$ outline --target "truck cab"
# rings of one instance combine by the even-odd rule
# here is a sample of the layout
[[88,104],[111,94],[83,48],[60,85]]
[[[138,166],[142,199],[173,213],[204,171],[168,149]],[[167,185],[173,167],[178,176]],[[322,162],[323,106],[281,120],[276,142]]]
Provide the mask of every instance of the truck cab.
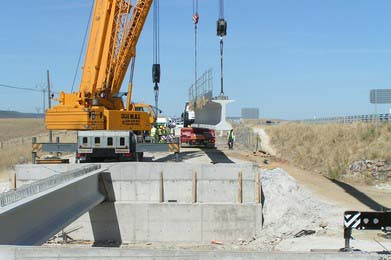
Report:
[[101,162],[114,160],[115,161],[136,161],[139,159],[140,155],[135,152],[136,142],[136,135],[130,131],[107,131],[104,130],[100,131],[79,131],[78,133],[77,142],[78,150],[76,154],[76,161],[81,163],[86,162]]

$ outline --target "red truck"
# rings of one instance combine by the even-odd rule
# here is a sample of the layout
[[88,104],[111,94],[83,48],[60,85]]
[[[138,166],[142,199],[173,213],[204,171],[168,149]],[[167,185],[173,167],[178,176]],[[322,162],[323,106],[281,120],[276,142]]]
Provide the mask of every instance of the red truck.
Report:
[[195,145],[201,145],[206,147],[207,148],[214,148],[216,139],[215,130],[211,129],[203,128],[199,128],[185,127],[181,129],[181,142],[182,144]]

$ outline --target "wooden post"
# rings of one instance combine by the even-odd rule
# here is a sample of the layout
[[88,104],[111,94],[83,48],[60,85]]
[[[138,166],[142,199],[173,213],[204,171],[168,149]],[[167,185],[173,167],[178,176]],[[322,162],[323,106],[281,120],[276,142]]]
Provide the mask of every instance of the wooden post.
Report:
[[260,181],[260,177],[259,173],[256,173],[255,178],[255,199],[257,204],[260,204],[261,202],[261,196]]
[[160,203],[164,202],[164,187],[163,172],[160,172],[160,178],[159,193],[159,202],[162,202]]
[[0,149],[3,149],[3,142],[0,142]]
[[35,164],[36,162],[37,153],[36,150],[35,146],[37,141],[36,137],[32,137],[32,164]]
[[195,203],[197,202],[197,172],[193,172],[192,181],[192,202]]
[[11,180],[11,189],[15,191],[16,189],[16,173],[12,173]]
[[243,202],[243,194],[242,190],[243,192],[242,187],[243,187],[242,184],[242,172],[239,172],[238,177],[238,203],[242,204]]

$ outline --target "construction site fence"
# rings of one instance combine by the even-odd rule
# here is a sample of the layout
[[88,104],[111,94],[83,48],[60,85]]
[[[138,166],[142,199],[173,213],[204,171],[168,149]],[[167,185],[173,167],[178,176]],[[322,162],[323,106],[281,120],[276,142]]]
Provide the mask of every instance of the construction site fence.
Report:
[[343,123],[364,122],[370,123],[381,122],[391,122],[391,114],[368,114],[370,115],[365,115],[345,116],[337,117],[319,118],[303,120],[297,120],[294,122],[313,123],[317,124],[326,123]]
[[258,133],[254,132],[253,128],[245,126],[242,124],[234,124],[233,126],[236,138],[236,142],[235,140],[236,145],[240,145],[244,147],[246,149],[250,151],[255,152],[259,150],[260,148],[261,141],[259,136]]
[[[23,137],[15,138],[5,141],[0,141],[0,150],[10,148],[10,146],[18,145],[27,143],[31,144],[32,142],[32,137],[34,136],[30,136],[26,137]],[[56,131],[54,132],[53,133],[53,140],[55,140],[55,137],[67,136],[72,134],[74,132],[68,131]],[[43,139],[48,140],[49,140],[49,133],[44,133],[40,134],[34,135],[35,138],[36,136],[38,140],[42,141]]]
[[102,167],[99,165],[91,165],[82,168],[70,171],[66,173],[59,174],[40,180],[36,181],[33,183],[25,185],[15,191],[10,191],[0,194],[0,207],[4,207],[11,204],[26,198],[47,190],[56,186],[72,180],[73,179],[81,176],[96,170],[100,169]]

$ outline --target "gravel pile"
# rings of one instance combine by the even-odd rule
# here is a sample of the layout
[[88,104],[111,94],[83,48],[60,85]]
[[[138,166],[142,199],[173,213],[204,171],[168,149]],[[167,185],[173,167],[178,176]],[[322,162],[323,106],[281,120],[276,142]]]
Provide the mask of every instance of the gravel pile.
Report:
[[333,230],[334,233],[341,226],[343,218],[342,210],[335,206],[314,197],[312,193],[297,183],[297,181],[280,168],[273,170],[266,170],[262,171],[262,185],[265,199],[264,206],[264,224],[261,237],[256,239],[259,243],[266,244],[275,245],[284,239],[292,238],[302,230],[312,230],[318,235],[327,235],[327,232]]

